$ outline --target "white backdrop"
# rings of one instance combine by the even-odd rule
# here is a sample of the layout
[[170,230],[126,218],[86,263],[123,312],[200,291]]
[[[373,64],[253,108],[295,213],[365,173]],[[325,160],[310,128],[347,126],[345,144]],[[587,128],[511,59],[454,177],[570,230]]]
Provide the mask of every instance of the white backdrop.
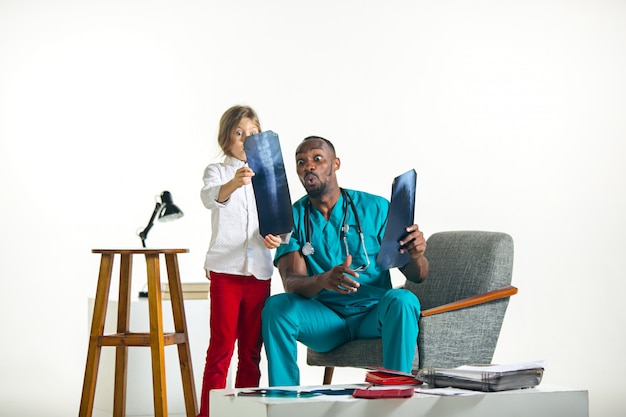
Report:
[[[216,144],[217,122],[224,109],[234,104],[250,104],[260,113],[262,127],[280,134],[293,199],[303,195],[291,157],[298,141],[313,133],[332,139],[342,160],[341,185],[389,196],[392,177],[414,167],[418,173],[417,221],[427,235],[443,230],[470,229],[506,231],[517,244],[513,283],[521,289],[510,304],[494,363],[547,359],[544,383],[589,389],[592,417],[619,416],[626,407],[620,380],[626,372],[623,310],[626,190],[626,3],[618,0],[428,1],[179,1],[1,1],[0,6],[0,166],[2,203],[0,207],[0,414],[10,416],[65,416],[77,414],[87,348],[87,298],[94,295],[99,259],[91,248],[140,246],[135,231],[145,225],[160,191],[169,190],[186,216],[175,223],[157,224],[150,233],[148,245],[190,248],[180,259],[183,281],[199,281],[210,234],[209,215],[198,199],[204,166],[220,159]],[[322,371],[302,365],[303,383],[319,383]],[[356,382],[350,371],[337,370],[335,382]],[[276,273],[273,292],[282,288]],[[141,269],[134,284],[141,287]]]

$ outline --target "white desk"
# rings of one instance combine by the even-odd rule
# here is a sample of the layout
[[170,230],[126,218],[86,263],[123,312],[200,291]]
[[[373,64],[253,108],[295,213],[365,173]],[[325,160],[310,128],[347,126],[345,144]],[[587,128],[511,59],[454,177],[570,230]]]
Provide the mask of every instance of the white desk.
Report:
[[[139,416],[154,415],[154,410],[150,350],[130,347],[128,353],[126,414],[130,416]],[[196,392],[199,400],[209,336],[209,299],[199,300],[184,300],[185,311]],[[104,411],[110,414],[113,408],[113,398],[115,359],[115,348],[103,347],[100,362],[100,368],[94,401],[94,410]],[[185,414],[185,408],[177,350],[175,346],[166,346],[165,352],[168,410],[170,414]],[[149,328],[148,303],[147,299],[132,299],[130,314],[130,330],[137,332],[147,332]],[[109,300],[105,325],[105,333],[115,333],[118,301]],[[163,300],[163,326],[165,332],[173,331],[173,318],[170,300]],[[93,313],[94,298],[88,298],[89,324]]]
[[[322,396],[307,398],[277,398],[229,396],[224,395],[243,390],[212,390],[210,402],[210,415],[214,417],[240,416],[253,417],[314,417],[318,416],[401,417],[501,417],[514,415],[520,417],[553,417],[557,416],[578,417],[589,417],[588,392],[553,386],[540,385],[536,388],[466,396],[436,396],[416,393],[414,397],[409,399],[353,399],[348,396]],[[288,387],[284,389],[306,390],[313,387]],[[343,386],[331,386],[337,388]]]

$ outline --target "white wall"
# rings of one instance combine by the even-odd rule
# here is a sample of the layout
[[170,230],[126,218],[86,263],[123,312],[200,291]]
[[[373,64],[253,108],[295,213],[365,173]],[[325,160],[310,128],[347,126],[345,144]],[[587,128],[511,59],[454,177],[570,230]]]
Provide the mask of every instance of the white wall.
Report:
[[[514,237],[516,246],[514,281],[521,291],[512,299],[494,362],[548,359],[544,383],[589,389],[592,417],[620,416],[626,406],[619,377],[626,373],[623,306],[624,276],[626,117],[626,3],[618,0],[431,1],[277,1],[6,1],[0,1],[0,166],[2,203],[0,209],[0,410],[10,416],[64,416],[77,414],[87,348],[87,298],[94,295],[99,258],[90,252],[91,248],[140,246],[134,231],[146,224],[156,195],[167,188],[186,215],[180,222],[156,225],[148,238],[149,246],[187,247],[191,253],[179,257],[184,281],[202,280],[202,262],[209,238],[209,214],[198,199],[203,167],[219,158],[215,143],[219,115],[233,103],[251,104],[259,113],[263,126],[280,134],[293,198],[303,195],[291,159],[297,142],[315,133],[332,139],[344,164],[339,174],[342,185],[389,196],[391,178],[413,167],[418,173],[417,221],[428,235],[441,230],[476,229],[506,231]],[[321,371],[303,367],[303,383],[319,383]],[[357,382],[338,370],[335,382]],[[142,269],[134,283],[142,286]],[[281,289],[277,274],[273,291]]]

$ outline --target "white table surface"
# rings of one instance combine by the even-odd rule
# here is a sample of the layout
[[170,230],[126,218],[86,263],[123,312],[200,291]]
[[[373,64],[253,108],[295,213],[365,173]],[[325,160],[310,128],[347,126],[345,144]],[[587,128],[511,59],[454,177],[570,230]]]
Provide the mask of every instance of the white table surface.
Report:
[[[378,417],[382,416],[395,417],[455,417],[484,417],[488,416],[501,417],[509,415],[533,417],[552,416],[589,417],[588,391],[545,385],[540,385],[534,388],[519,390],[485,393],[476,393],[466,396],[441,396],[417,393],[410,399],[356,399],[350,396],[323,395],[309,398],[257,397],[236,395],[244,389],[215,390],[211,392],[210,413],[212,417],[232,416],[263,417],[307,417],[340,415],[345,416]],[[365,383],[353,385],[341,385],[306,387],[275,387],[273,388],[304,391],[323,388],[366,387]]]

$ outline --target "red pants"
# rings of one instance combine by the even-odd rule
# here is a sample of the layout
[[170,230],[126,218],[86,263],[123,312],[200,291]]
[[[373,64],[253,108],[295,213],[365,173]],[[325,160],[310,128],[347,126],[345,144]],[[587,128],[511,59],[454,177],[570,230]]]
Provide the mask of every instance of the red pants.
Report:
[[200,413],[198,417],[208,416],[209,408],[209,390],[225,388],[227,375],[236,339],[238,347],[238,364],[235,384],[235,388],[258,387],[260,378],[260,371],[259,367],[262,342],[261,329],[261,313],[265,301],[270,293],[270,280],[259,280],[252,276],[243,276],[211,272],[210,297],[210,342],[208,347],[201,394]]

